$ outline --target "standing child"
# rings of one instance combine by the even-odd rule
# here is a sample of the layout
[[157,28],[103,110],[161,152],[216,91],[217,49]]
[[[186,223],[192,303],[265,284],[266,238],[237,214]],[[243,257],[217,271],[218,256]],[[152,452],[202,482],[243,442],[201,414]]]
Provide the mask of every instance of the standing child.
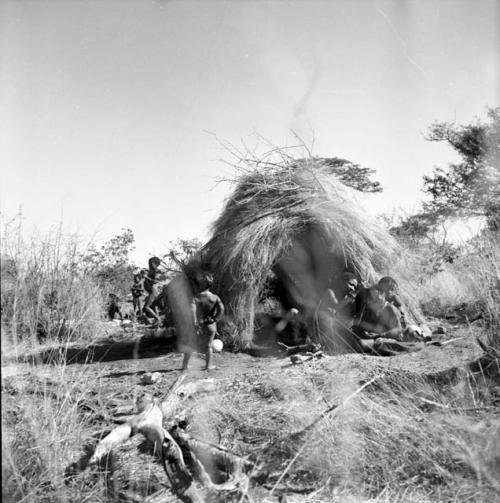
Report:
[[144,279],[144,288],[147,294],[144,304],[143,310],[145,317],[151,317],[155,320],[155,324],[159,324],[160,319],[153,304],[159,294],[159,289],[158,285],[161,275],[160,267],[161,263],[161,259],[154,256],[149,259],[148,264],[148,270]]
[[146,273],[143,269],[141,271],[133,275],[133,284],[131,289],[132,295],[133,307],[133,311],[136,318],[140,317],[141,313],[142,313],[141,298],[144,292],[144,277]]
[[[212,343],[217,332],[217,323],[224,313],[224,306],[220,298],[210,290],[213,282],[213,278],[211,274],[206,274],[204,278],[199,280],[201,291],[194,297],[193,308],[195,320],[195,327],[202,338],[202,342],[205,349],[206,359],[205,370],[211,370],[215,368],[212,364],[212,353],[213,355]],[[184,356],[182,369],[185,370],[188,368],[191,352],[190,348],[184,349]]]

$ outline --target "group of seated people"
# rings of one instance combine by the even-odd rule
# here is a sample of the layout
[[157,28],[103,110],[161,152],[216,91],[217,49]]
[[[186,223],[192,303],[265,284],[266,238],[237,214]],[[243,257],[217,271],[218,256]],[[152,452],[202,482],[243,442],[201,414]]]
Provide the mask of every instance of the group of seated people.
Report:
[[346,339],[356,352],[375,352],[379,354],[390,354],[410,349],[405,343],[420,340],[422,335],[419,327],[407,323],[402,303],[398,295],[398,285],[395,279],[389,276],[382,277],[375,285],[367,287],[360,285],[354,274],[346,272],[343,276],[343,283],[342,294],[339,300],[331,288],[327,290],[322,300],[322,308],[332,315],[333,331]]
[[[394,278],[387,276],[381,278],[376,284],[367,287],[361,284],[353,273],[345,272],[342,276],[342,281],[337,281],[336,294],[332,288],[327,288],[318,303],[312,320],[306,321],[297,308],[291,308],[281,317],[272,317],[268,315],[259,315],[258,319],[260,340],[269,339],[273,330],[279,347],[289,355],[301,351],[318,351],[318,343],[333,352],[362,352],[388,356],[403,351],[415,349],[411,343],[420,340],[422,335],[420,327],[407,323],[402,303],[398,295],[398,285]],[[311,338],[310,333],[314,334],[314,343]]]

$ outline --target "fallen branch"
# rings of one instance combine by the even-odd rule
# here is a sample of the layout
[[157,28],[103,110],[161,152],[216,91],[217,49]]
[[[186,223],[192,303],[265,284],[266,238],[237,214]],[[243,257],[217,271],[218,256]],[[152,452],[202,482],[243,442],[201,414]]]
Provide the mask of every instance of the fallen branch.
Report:
[[[247,460],[230,452],[221,446],[193,438],[185,432],[173,421],[169,431],[163,427],[164,420],[172,417],[181,400],[196,393],[215,389],[215,383],[212,379],[190,383],[182,386],[185,375],[181,375],[173,384],[162,403],[147,394],[138,399],[136,404],[137,414],[119,418],[122,423],[98,443],[88,464],[97,464],[114,449],[136,434],[141,434],[153,444],[154,452],[159,456],[173,491],[179,498],[188,503],[203,503],[208,495],[218,501],[230,495],[235,495],[242,499],[250,500],[248,493],[249,478],[245,473],[255,466]],[[225,480],[221,483],[215,483],[207,472],[206,463],[215,469],[220,469],[216,480]],[[149,501],[161,502],[167,494],[162,495],[161,490]]]

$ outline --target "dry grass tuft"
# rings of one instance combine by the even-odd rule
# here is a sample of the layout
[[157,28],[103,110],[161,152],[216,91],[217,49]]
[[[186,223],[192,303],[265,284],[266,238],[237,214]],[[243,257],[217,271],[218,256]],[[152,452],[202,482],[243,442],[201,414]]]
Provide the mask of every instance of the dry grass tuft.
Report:
[[2,500],[33,502],[72,501],[84,498],[99,501],[104,488],[92,471],[80,479],[68,479],[64,471],[70,461],[83,454],[84,446],[92,441],[92,434],[96,434],[95,425],[99,420],[99,408],[88,405],[96,403],[95,392],[99,387],[96,376],[90,377],[84,370],[78,375],[68,376],[66,366],[60,365],[51,369],[50,378],[38,376],[34,373],[13,375],[2,379]]
[[265,485],[277,494],[284,491],[309,494],[309,501],[461,501],[467,500],[488,501],[500,488],[496,475],[499,469],[500,418],[493,412],[491,400],[469,376],[446,389],[412,375],[406,384],[403,373],[395,386],[382,379],[378,386],[367,389],[328,415],[306,436],[295,434],[316,419],[329,405],[341,402],[360,385],[338,376],[332,379],[319,368],[307,367],[284,381],[282,375],[271,374],[264,384],[257,375],[247,374],[229,385],[208,403],[203,404],[199,413],[209,418],[207,429],[197,432],[200,436],[221,441],[228,448],[243,455],[248,455],[266,468],[267,477]]
[[1,260],[2,278],[1,296],[2,310],[2,351],[21,352],[31,347],[52,342],[65,343],[93,338],[98,322],[102,319],[104,302],[103,293],[93,281],[83,273],[79,266],[81,251],[79,239],[72,235],[65,235],[60,227],[43,235],[34,235],[28,240],[24,236],[21,224],[15,221],[5,225],[2,234]]

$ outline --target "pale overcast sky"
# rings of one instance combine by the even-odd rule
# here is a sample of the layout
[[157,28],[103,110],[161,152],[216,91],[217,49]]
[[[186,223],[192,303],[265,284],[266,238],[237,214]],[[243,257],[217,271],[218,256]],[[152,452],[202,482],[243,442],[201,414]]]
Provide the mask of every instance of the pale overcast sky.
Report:
[[280,146],[291,144],[291,129],[309,143],[314,135],[316,155],[343,157],[375,170],[386,191],[367,204],[372,210],[388,212],[393,208],[415,209],[421,198],[422,175],[455,159],[452,152],[443,145],[428,143],[422,136],[434,120],[465,122],[485,115],[485,106],[500,106],[500,2],[495,0],[294,1],[236,0],[32,0],[2,1],[0,5],[0,126],[1,211],[9,217],[22,205],[27,226],[47,227],[63,220],[65,228],[106,239],[130,226],[137,239],[136,260],[144,262],[150,252],[164,252],[168,242],[179,237],[207,237],[209,224],[216,218],[229,187],[214,180],[231,172],[219,159],[228,157],[207,130],[230,142],[254,144],[254,131]]

